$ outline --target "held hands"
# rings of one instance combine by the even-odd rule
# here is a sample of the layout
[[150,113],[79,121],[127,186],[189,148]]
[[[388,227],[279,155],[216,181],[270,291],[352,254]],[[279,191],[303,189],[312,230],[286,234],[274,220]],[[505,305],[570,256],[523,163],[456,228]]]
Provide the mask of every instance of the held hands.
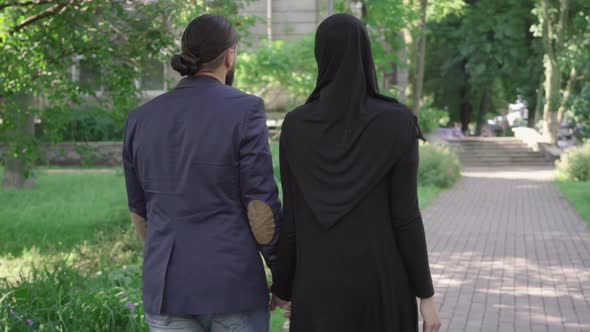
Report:
[[433,297],[428,298],[420,300],[420,311],[423,318],[423,332],[437,332],[440,330],[441,324],[438,313],[437,307]]
[[288,311],[288,312],[284,314],[285,319],[286,318],[290,318],[291,302],[285,301],[279,298],[275,295],[273,293],[270,303],[270,310],[271,312],[275,310],[278,307]]

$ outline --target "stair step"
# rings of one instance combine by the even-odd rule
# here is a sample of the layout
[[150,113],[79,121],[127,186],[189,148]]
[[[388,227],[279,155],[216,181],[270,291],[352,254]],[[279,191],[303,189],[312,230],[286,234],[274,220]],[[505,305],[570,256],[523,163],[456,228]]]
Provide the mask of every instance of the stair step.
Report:
[[548,166],[553,165],[551,161],[546,160],[543,154],[532,150],[528,145],[524,144],[521,140],[509,137],[501,137],[499,138],[469,138],[457,140],[448,140],[449,144],[452,150],[456,152],[462,165],[467,166],[499,167],[506,166]]
[[491,146],[522,146],[526,147],[528,145],[521,142],[511,142],[507,143],[491,142],[474,142],[470,143],[450,143],[450,145],[455,146],[460,146],[475,147],[484,146],[486,147]]
[[461,149],[530,149],[528,146],[524,145],[453,145],[450,147],[454,148]]
[[537,156],[459,156],[459,159],[464,160],[547,160],[541,155]]
[[551,165],[549,164],[518,164],[508,163],[506,164],[462,164],[464,168],[465,167],[489,167],[493,168],[498,167],[551,167]]
[[490,168],[499,167],[551,167],[552,165],[553,164],[532,163],[526,164],[504,163],[480,163],[476,164],[462,164],[463,167],[492,167]]
[[472,159],[487,159],[504,158],[525,159],[529,158],[536,159],[543,159],[544,157],[545,156],[539,155],[499,155],[501,154],[495,155],[487,155],[483,154],[477,155],[467,155],[459,154],[458,156],[459,158]]
[[453,144],[470,145],[470,144],[475,145],[479,144],[480,145],[487,145],[485,144],[494,145],[501,145],[520,144],[524,144],[524,142],[519,140],[515,140],[517,141],[450,141],[449,143]]
[[462,142],[469,141],[519,141],[519,139],[515,137],[509,137],[503,136],[505,137],[472,137],[454,138],[450,138],[447,140],[452,141]]
[[472,162],[476,163],[479,162],[484,163],[489,162],[493,163],[494,162],[513,162],[517,163],[522,162],[548,163],[551,163],[552,161],[544,159],[545,158],[460,158],[458,159],[462,162]]
[[516,149],[520,148],[525,149],[530,149],[528,145],[522,144],[451,144],[450,146],[454,148],[463,148],[467,149],[484,148],[495,148]]
[[478,150],[476,151],[455,151],[460,155],[512,155],[519,155],[517,156],[524,155],[540,155],[540,153],[528,150],[518,151],[507,151],[485,150]]

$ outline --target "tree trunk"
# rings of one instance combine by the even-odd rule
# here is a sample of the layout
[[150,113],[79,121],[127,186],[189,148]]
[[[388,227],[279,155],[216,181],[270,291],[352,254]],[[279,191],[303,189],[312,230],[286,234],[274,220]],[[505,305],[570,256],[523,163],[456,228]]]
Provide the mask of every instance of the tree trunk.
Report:
[[[395,79],[399,93],[398,94],[400,101],[405,102],[408,98],[408,93],[412,87],[410,85],[410,71],[411,65],[410,60],[413,56],[412,48],[413,44],[412,32],[409,26],[405,26],[398,34],[398,37],[401,41],[401,46],[397,53],[398,60],[399,62],[396,68]],[[413,5],[413,0],[403,0],[403,4],[408,11]]]
[[485,117],[488,111],[491,104],[491,94],[489,90],[490,89],[485,89],[481,98],[480,102],[479,111],[477,116],[476,131],[476,136],[480,136],[482,134],[483,124],[484,126]]
[[[27,110],[31,105],[30,103],[36,100],[25,96],[14,96],[15,103],[1,103],[0,107],[4,108],[4,113],[9,117],[12,124],[8,131],[8,141],[14,144],[7,144],[3,153],[4,163],[4,177],[2,185],[3,189],[24,189],[34,186],[34,181],[29,178],[30,174],[30,165],[28,165],[26,160],[23,156],[24,151],[30,142],[34,141],[34,116]],[[8,115],[9,111],[13,113]]]
[[407,93],[409,82],[409,61],[408,50],[411,44],[411,34],[408,28],[404,28],[399,34],[399,38],[403,41],[402,46],[398,51],[398,57],[399,63],[397,66],[396,75],[396,79],[397,87],[399,92],[398,95],[401,102],[405,102],[407,97]]
[[531,115],[531,110],[529,110],[529,115],[528,122],[527,124],[529,128],[536,128],[536,126],[537,118],[541,116],[542,115],[542,111],[544,107],[544,82],[541,80],[540,84],[536,92],[536,100],[534,109],[532,109],[532,113]]
[[561,124],[563,120],[564,113],[566,109],[568,103],[572,92],[574,87],[574,84],[577,78],[577,74],[576,69],[572,67],[567,83],[565,91],[564,91],[560,106],[557,113],[557,120],[559,124]]
[[421,10],[421,14],[419,24],[419,36],[417,42],[416,74],[415,76],[414,93],[413,97],[414,103],[413,108],[416,115],[419,113],[420,107],[420,101],[422,97],[423,91],[424,69],[425,54],[426,36],[426,20],[427,0],[420,0]]
[[543,113],[544,122],[543,129],[543,135],[548,142],[552,144],[557,144],[558,132],[560,125],[558,122],[557,116],[560,94],[560,90],[561,82],[559,65],[556,59],[551,59],[548,57],[545,62],[545,74],[546,78],[545,83],[545,92],[546,100]]
[[[2,185],[3,189],[26,189],[34,186],[34,181],[29,178],[29,166],[21,156],[15,156],[15,154],[10,151],[10,146],[8,146],[8,151],[5,151],[5,162],[4,177]],[[34,117],[29,114],[22,114],[24,115],[15,117],[19,123],[9,132],[9,137],[18,137],[26,140],[34,135]]]
[[5,159],[5,166],[3,183],[2,185],[4,189],[24,189],[25,185],[26,179],[24,175],[25,171],[25,166],[23,161],[17,158],[15,158],[11,155],[7,155]]
[[566,22],[568,6],[568,0],[560,0],[559,15],[559,19],[555,27],[551,17],[549,0],[541,0],[541,10],[543,21],[543,42],[545,50],[545,57],[544,61],[545,73],[545,96],[544,115],[543,135],[548,142],[552,144],[556,144],[558,139],[558,132],[561,125],[558,119],[558,110],[560,103],[561,75],[559,60],[559,54],[563,44],[564,33]]
[[527,102],[527,108],[528,112],[527,125],[528,128],[535,128],[536,117],[537,117],[539,107],[539,103],[542,103],[542,83],[539,88],[538,88],[533,91],[527,91],[527,93],[524,97]]
[[471,114],[473,109],[471,103],[468,98],[467,91],[467,87],[463,87],[460,92],[460,96],[461,100],[460,105],[460,113],[461,127],[463,134],[468,134],[469,129],[468,128],[471,118]]

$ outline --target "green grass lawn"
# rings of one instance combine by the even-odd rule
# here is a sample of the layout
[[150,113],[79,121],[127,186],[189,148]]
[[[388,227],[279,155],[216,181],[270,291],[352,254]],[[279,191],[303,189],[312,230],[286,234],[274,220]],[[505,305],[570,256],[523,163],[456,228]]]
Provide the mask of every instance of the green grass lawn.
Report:
[[[126,201],[124,179],[120,172],[106,173],[85,172],[81,173],[49,173],[40,169],[35,178],[37,184],[35,188],[24,191],[0,191],[0,255],[9,254],[20,255],[22,250],[35,246],[41,250],[54,249],[60,247],[69,248],[83,240],[92,240],[99,231],[122,225],[127,222]],[[2,172],[0,172],[0,183],[2,180]]]
[[575,208],[583,219],[590,225],[590,182],[557,181],[556,183],[563,195]]
[[[145,331],[138,288],[140,284],[141,247],[130,226],[127,210],[124,179],[119,168],[108,172],[100,172],[85,168],[83,173],[67,172],[52,167],[39,169],[35,176],[37,184],[33,189],[21,191],[0,191],[0,325],[10,326],[14,331],[27,330],[26,317],[57,329],[61,326],[80,327],[68,305],[83,306],[89,316],[83,322],[91,324],[94,318],[97,322],[108,318],[111,325],[129,331]],[[421,207],[425,207],[441,189],[431,187],[419,187]],[[282,316],[283,311],[278,310],[273,313],[271,323],[272,331],[280,331],[285,320]],[[272,144],[274,163],[278,165],[278,145]],[[8,308],[14,308],[19,317],[10,314]],[[69,267],[62,269],[56,267],[64,262]],[[137,309],[129,311],[130,300]],[[17,282],[22,272],[28,277]],[[278,179],[278,166],[274,168]],[[0,167],[0,183],[3,171]],[[101,327],[97,329],[108,329],[105,325]],[[100,306],[93,311],[92,306]]]

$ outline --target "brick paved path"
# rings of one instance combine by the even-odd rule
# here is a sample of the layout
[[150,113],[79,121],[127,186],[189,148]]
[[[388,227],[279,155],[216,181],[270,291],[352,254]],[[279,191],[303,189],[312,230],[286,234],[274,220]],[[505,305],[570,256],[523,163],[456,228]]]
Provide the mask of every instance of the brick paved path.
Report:
[[460,183],[434,200],[424,214],[432,270],[444,331],[590,331],[590,232],[584,223],[551,182],[552,170],[503,170],[468,169]]

